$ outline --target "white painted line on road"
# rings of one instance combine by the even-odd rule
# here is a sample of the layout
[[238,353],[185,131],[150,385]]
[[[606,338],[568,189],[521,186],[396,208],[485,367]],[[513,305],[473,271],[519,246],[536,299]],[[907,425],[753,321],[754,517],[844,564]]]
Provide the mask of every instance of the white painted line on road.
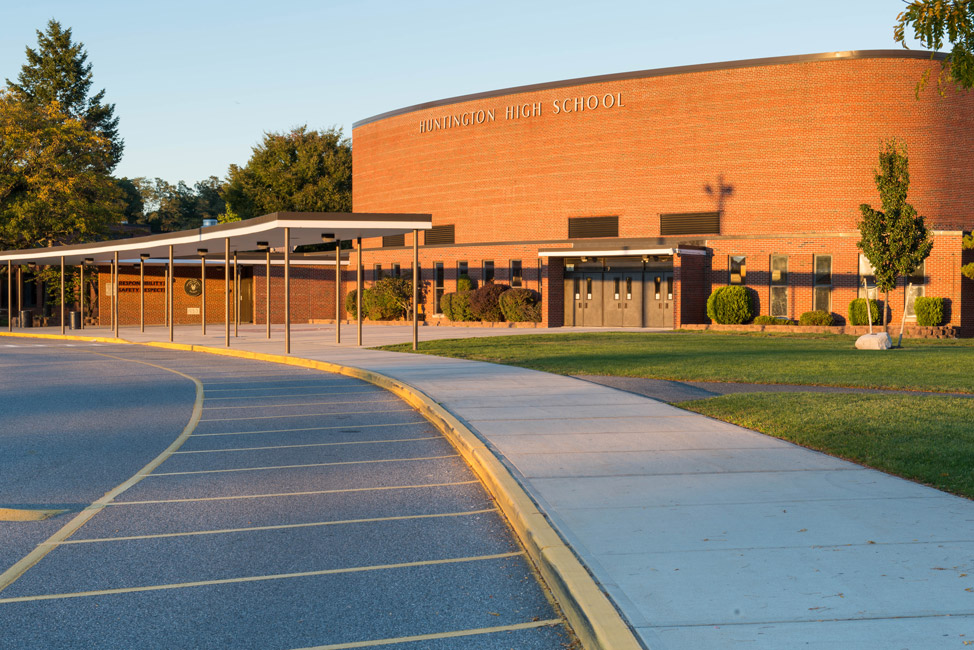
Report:
[[383,440],[361,441],[333,442],[329,443],[316,443],[289,445],[283,445],[237,448],[195,450],[179,451],[173,453],[177,454],[218,453],[225,452],[254,451],[280,449],[350,445],[398,443],[405,442],[421,441],[443,439],[442,436],[430,436],[424,437]]
[[314,413],[288,414],[264,416],[255,416],[235,418],[224,418],[202,419],[199,422],[237,421],[246,420],[272,419],[276,419],[288,417],[329,417],[341,415],[350,415],[380,413],[405,412],[413,411],[415,409],[407,408],[404,409],[389,409],[370,411],[336,412]]
[[234,495],[211,497],[204,497],[137,501],[117,501],[106,504],[112,506],[120,506],[154,504],[199,502],[229,500],[271,498],[348,493],[378,491],[403,490],[460,486],[464,485],[481,484],[478,480],[428,484],[351,488],[294,492],[245,495]]
[[96,596],[142,592],[230,584],[342,574],[449,564],[453,564],[511,558],[524,555],[524,551],[488,555],[381,565],[377,565],[292,573],[210,580],[202,581],[99,590],[4,598],[0,598],[0,604],[22,602],[27,602]]
[[490,508],[472,511],[430,514],[397,516],[316,522],[247,527],[226,529],[219,529],[173,533],[166,533],[100,538],[74,539],[63,541],[60,545],[110,542],[206,535],[290,529],[327,526],[368,523],[469,516],[480,514],[493,513],[499,512],[497,508]]
[[355,425],[349,424],[345,425],[322,427],[294,428],[270,430],[244,431],[215,433],[197,434],[193,434],[193,437],[200,437],[259,434],[304,431],[319,431],[341,429],[357,429],[368,428],[389,427],[408,426],[420,424],[428,424],[428,420],[424,420],[410,421],[399,423],[371,424],[365,425]]
[[565,622],[560,619],[548,619],[525,623],[483,628],[470,629],[393,638],[325,645],[302,648],[296,650],[349,650],[357,648],[374,647],[386,645],[394,645],[422,641],[465,637],[479,635],[523,630],[560,625]]
[[204,470],[147,474],[139,475],[145,477],[153,477],[172,476],[249,471],[271,470],[282,469],[315,467],[334,466],[399,462],[409,462],[427,460],[433,460],[458,457],[459,454],[412,458],[348,461],[325,463],[303,464],[275,466]]
[[381,389],[357,389],[351,390],[334,391],[314,393],[297,393],[290,395],[258,395],[236,396],[214,397],[207,397],[205,401],[209,402],[217,400],[249,400],[267,398],[312,397],[327,396],[331,396],[339,392],[343,395],[351,393],[388,393]]
[[[267,390],[269,391],[276,390],[310,389],[331,388],[332,391],[339,390],[350,392],[385,392],[381,389],[363,387],[358,385],[340,384],[315,383],[315,384],[295,386],[291,387],[286,386],[280,387],[229,388],[227,389],[207,389],[207,394],[222,392],[241,392]],[[224,399],[234,399],[233,397],[221,398]]]
[[389,399],[358,400],[334,401],[282,404],[259,404],[203,407],[203,410],[216,410],[254,408],[269,408],[290,407],[318,405],[353,404],[363,404],[393,402],[401,402],[398,398],[393,397]]

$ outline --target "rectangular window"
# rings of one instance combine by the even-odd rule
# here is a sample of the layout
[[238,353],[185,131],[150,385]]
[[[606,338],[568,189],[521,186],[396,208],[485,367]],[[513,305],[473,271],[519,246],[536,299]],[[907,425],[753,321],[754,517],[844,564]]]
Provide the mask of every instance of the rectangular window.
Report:
[[625,282],[626,300],[632,300],[632,277],[627,276]]
[[577,275],[573,279],[573,288],[574,296],[575,300],[580,300],[580,279]]
[[381,264],[375,264],[373,270],[373,281],[379,281],[382,277],[382,268]]
[[537,277],[538,289],[539,293],[542,292],[543,280],[542,269],[543,271],[542,260],[540,257],[537,264],[538,268],[537,273]]
[[620,300],[620,291],[621,281],[619,277],[615,277],[613,280],[613,286],[614,300]]
[[729,285],[741,285],[746,284],[746,256],[729,256]]
[[875,270],[864,255],[860,254],[858,263],[859,267],[858,273],[859,273],[857,293],[857,298],[862,298],[866,297],[867,291],[869,299],[878,299],[878,291],[875,286]]
[[589,238],[618,237],[618,216],[608,216],[606,217],[587,217],[569,218],[568,237],[573,239],[576,238]]
[[831,311],[832,275],[832,255],[815,255],[813,266],[814,267],[813,306],[814,310]]
[[444,267],[444,262],[434,262],[434,314],[442,314],[440,302],[444,291],[444,282],[445,278]]
[[909,294],[907,298],[906,315],[906,320],[915,320],[916,316],[915,311],[915,299],[919,296],[924,296],[925,272],[925,261],[906,279],[911,283]]
[[457,261],[457,276],[458,280],[461,276],[469,276],[468,266],[468,262],[464,261]]
[[784,318],[788,318],[788,256],[782,255],[772,255],[770,265],[771,272],[770,283],[771,287],[770,290],[771,316]]
[[392,275],[397,278],[401,277],[401,268],[400,264],[393,264],[392,267]]
[[399,234],[397,235],[390,235],[382,237],[382,247],[401,247],[405,246],[405,234]]
[[511,272],[510,279],[511,287],[522,287],[522,264],[521,260],[511,260]]
[[491,283],[494,281],[495,274],[494,273],[494,262],[489,260],[483,261],[483,277],[482,279],[484,284]]
[[425,231],[425,245],[446,245],[455,243],[455,224],[446,224],[434,226],[429,230]]

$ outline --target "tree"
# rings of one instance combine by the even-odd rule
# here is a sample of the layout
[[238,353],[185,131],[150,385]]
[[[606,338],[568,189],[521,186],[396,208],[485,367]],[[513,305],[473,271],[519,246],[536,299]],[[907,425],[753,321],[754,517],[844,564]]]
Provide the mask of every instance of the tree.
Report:
[[352,158],[350,141],[343,137],[341,129],[331,129],[319,132],[302,126],[285,133],[265,133],[263,142],[253,148],[253,154],[245,167],[230,166],[225,196],[228,213],[234,213],[243,219],[280,211],[346,212],[351,210]]
[[886,142],[879,156],[880,169],[876,171],[875,179],[883,210],[876,210],[866,203],[859,206],[862,216],[859,226],[862,239],[856,244],[874,268],[877,287],[885,293],[882,325],[886,327],[886,308],[890,291],[894,288],[898,278],[911,275],[929,255],[933,246],[925,226],[924,220],[906,200],[909,186],[908,156],[906,146],[894,139]]
[[122,190],[105,171],[111,160],[112,144],[106,137],[87,129],[81,120],[65,114],[57,101],[44,104],[24,101],[21,96],[9,91],[0,91],[0,248],[11,249],[54,246],[89,241],[103,235],[109,225],[123,219]]
[[143,213],[136,222],[149,226],[153,233],[168,232],[201,227],[203,219],[217,219],[226,209],[222,196],[224,185],[217,177],[212,176],[205,180],[198,182],[192,187],[183,181],[173,184],[159,178],[152,179],[138,178],[134,180],[145,206]]
[[[974,280],[974,262],[972,262],[962,266],[961,270],[963,275],[969,279]],[[974,250],[974,233],[963,236],[962,245],[963,249]]]
[[71,29],[62,29],[60,23],[52,19],[48,23],[46,33],[38,32],[38,50],[26,49],[27,63],[23,65],[16,84],[6,79],[7,86],[25,100],[39,107],[47,106],[54,102],[58,103],[62,112],[71,118],[81,120],[86,128],[111,142],[110,154],[105,171],[110,172],[120,161],[124,144],[118,133],[118,118],[114,116],[114,104],[104,104],[105,90],[100,91],[90,96],[92,81],[91,64],[87,63],[87,54],[82,43],[73,43]]
[[[926,49],[940,51],[947,42],[952,45],[951,51],[941,63],[941,70],[938,80],[938,86],[943,95],[945,79],[950,78],[959,88],[970,89],[974,84],[974,0],[914,0],[898,15],[893,38],[907,48],[905,32],[908,26],[913,30],[915,37]],[[918,93],[929,80],[929,71],[923,75],[917,87]]]

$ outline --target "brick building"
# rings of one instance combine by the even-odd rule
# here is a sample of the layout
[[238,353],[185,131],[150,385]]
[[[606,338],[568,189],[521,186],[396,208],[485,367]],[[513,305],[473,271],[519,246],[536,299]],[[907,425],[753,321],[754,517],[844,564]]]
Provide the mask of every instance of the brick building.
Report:
[[[433,229],[420,235],[420,269],[426,289],[426,320],[439,318],[438,295],[455,290],[458,276],[468,274],[478,285],[489,280],[540,291],[544,325],[667,327],[706,322],[705,301],[715,286],[738,283],[755,290],[761,314],[797,319],[802,312],[825,308],[844,324],[849,302],[862,294],[861,280],[871,272],[857,251],[859,204],[880,205],[874,179],[880,148],[891,137],[907,143],[910,160],[910,201],[924,217],[935,244],[931,255],[914,279],[914,293],[946,298],[948,323],[974,336],[974,283],[960,275],[961,265],[974,259],[961,240],[974,222],[974,94],[949,91],[941,98],[934,84],[917,95],[915,86],[925,71],[936,75],[941,64],[928,53],[899,50],[844,52],[709,64],[590,77],[481,93],[412,106],[364,119],[354,125],[353,205],[356,212],[432,213]],[[330,320],[334,313],[334,269],[308,267],[292,289],[295,322]],[[366,282],[384,274],[411,274],[412,234],[363,240]],[[259,264],[250,270],[253,320],[264,323],[264,269]],[[210,320],[222,321],[222,267],[212,272]],[[178,289],[177,322],[198,322],[193,300]],[[906,280],[890,297],[891,322],[898,322],[903,311]],[[354,286],[354,269],[347,267],[340,296]],[[121,283],[138,279],[123,270]]]
[[[958,270],[971,251],[962,251],[962,232],[974,225],[974,95],[950,91],[942,98],[933,85],[916,96],[916,84],[926,70],[936,75],[941,64],[927,53],[899,51],[844,52],[701,65],[600,76],[474,94],[403,108],[360,121],[354,127],[353,205],[357,211],[431,213],[434,229],[421,236],[420,264],[428,289],[426,314],[436,314],[435,295],[454,290],[457,276],[465,272],[478,284],[486,279],[540,290],[545,324],[666,326],[705,322],[705,300],[714,287],[738,282],[756,290],[761,313],[792,318],[815,308],[829,309],[841,324],[869,266],[863,266],[856,247],[860,203],[880,206],[874,175],[883,141],[894,137],[908,144],[911,178],[909,200],[925,218],[934,240],[933,253],[913,280],[919,293],[947,298],[949,323],[974,335],[974,287]],[[411,267],[411,235],[365,241],[365,262],[387,272]],[[893,321],[901,316],[905,283],[889,298]]]

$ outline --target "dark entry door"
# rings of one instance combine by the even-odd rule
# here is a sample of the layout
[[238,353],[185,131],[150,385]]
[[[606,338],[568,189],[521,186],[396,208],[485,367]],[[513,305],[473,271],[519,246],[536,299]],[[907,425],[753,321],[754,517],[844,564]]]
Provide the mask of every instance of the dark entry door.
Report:
[[603,286],[601,273],[586,273],[581,275],[580,298],[575,301],[576,307],[575,322],[576,326],[591,327],[601,327],[603,323]]
[[242,276],[239,281],[240,291],[238,298],[238,306],[241,323],[253,323],[253,276]]
[[603,285],[603,325],[607,327],[622,327],[624,324],[625,303],[624,299],[623,274],[614,272],[604,274]]
[[673,311],[673,274],[667,272],[647,270],[643,287],[643,318],[645,327],[673,327],[674,322]]

